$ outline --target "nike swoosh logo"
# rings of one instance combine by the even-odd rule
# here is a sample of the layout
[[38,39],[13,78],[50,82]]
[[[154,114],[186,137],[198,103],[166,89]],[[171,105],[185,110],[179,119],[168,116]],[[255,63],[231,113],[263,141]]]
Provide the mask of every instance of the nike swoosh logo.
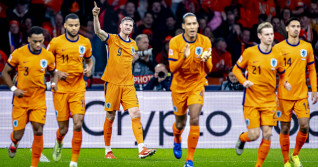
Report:
[[67,49],[62,49],[62,51],[65,51]]
[[28,61],[23,61],[23,63],[26,63],[30,61]]
[[283,54],[284,56],[288,54],[289,53],[285,53]]

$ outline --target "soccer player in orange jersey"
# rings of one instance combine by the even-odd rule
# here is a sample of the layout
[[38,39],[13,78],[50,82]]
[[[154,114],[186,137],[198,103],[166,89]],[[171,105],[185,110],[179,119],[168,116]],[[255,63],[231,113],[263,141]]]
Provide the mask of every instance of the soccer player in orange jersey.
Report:
[[183,17],[182,29],[184,29],[184,33],[176,36],[171,39],[169,46],[169,58],[168,56],[170,70],[173,74],[171,86],[173,106],[176,121],[173,125],[174,141],[174,146],[173,151],[176,158],[180,159],[182,155],[181,142],[181,135],[186,124],[187,118],[187,110],[189,107],[190,123],[190,130],[188,138],[188,152],[186,160],[185,167],[193,167],[193,157],[200,134],[199,125],[199,118],[203,104],[206,79],[207,73],[211,72],[213,65],[212,66],[211,49],[211,41],[204,35],[197,33],[199,27],[196,16],[192,13],[186,13]]
[[[82,127],[85,111],[85,83],[83,76],[89,77],[91,74],[91,70],[93,66],[93,62],[91,58],[91,44],[89,39],[78,34],[80,26],[80,22],[79,17],[75,14],[70,14],[65,17],[64,27],[66,28],[66,33],[57,37],[53,38],[48,47],[48,50],[52,52],[55,57],[57,70],[59,75],[58,90],[53,92],[53,99],[59,128],[56,133],[56,141],[53,150],[53,160],[58,161],[61,157],[61,152],[63,145],[63,139],[68,131],[69,123],[69,118],[73,117],[73,128],[72,151],[72,156],[70,166],[77,166],[77,163],[80,151],[82,140]],[[83,70],[83,58],[88,66]]]
[[[289,81],[292,87],[291,91],[286,91],[280,83],[278,89],[278,96],[279,102],[278,111],[282,113],[279,119],[281,125],[280,138],[280,142],[282,154],[283,154],[285,167],[291,167],[290,160],[293,162],[295,167],[299,167],[302,166],[298,156],[300,150],[306,141],[308,136],[309,126],[310,110],[308,100],[308,88],[306,84],[306,69],[307,67],[311,84],[313,105],[317,102],[317,76],[315,67],[313,49],[310,43],[304,41],[299,39],[299,35],[301,28],[300,22],[298,18],[291,18],[286,23],[286,30],[288,33],[288,39],[277,44],[274,48],[277,48],[281,53],[283,58],[287,76],[290,76]],[[297,116],[300,128],[296,138],[296,143],[294,151],[289,160],[289,148],[290,144],[289,137],[290,124],[293,110]]]
[[[14,93],[13,99],[12,118],[13,131],[11,134],[11,138],[12,142],[9,147],[9,157],[13,158],[16,154],[18,143],[21,139],[24,133],[25,127],[28,122],[31,122],[33,128],[34,138],[32,146],[32,158],[31,167],[37,167],[43,148],[43,128],[46,118],[46,109],[45,93],[46,87],[44,83],[45,78],[43,77],[48,70],[54,78],[51,84],[52,89],[57,91],[57,75],[55,71],[55,60],[53,55],[42,47],[44,40],[43,29],[40,27],[35,26],[31,28],[28,37],[29,44],[15,50],[10,57],[2,72],[3,78],[6,83]],[[18,78],[14,86],[9,73],[17,68],[18,73]]]
[[[273,27],[270,23],[266,22],[259,25],[257,29],[258,37],[261,42],[260,44],[246,49],[241,56],[234,67],[233,72],[241,84],[245,87],[243,99],[244,111],[244,117],[248,131],[241,134],[236,145],[236,153],[241,156],[246,142],[254,141],[260,137],[260,126],[262,130],[262,141],[258,150],[258,158],[255,167],[261,167],[270,149],[272,131],[272,127],[277,125],[277,114],[276,110],[277,106],[276,97],[276,73],[279,72],[280,84],[284,85],[285,89],[290,90],[291,86],[287,81],[287,77],[285,77],[285,71],[282,57],[277,49],[272,49],[272,44],[274,37]],[[245,68],[247,71],[246,77],[244,77],[242,72]]]
[[108,55],[107,56],[108,61],[102,78],[105,82],[105,106],[106,116],[104,126],[105,152],[105,158],[110,159],[115,159],[110,144],[112,132],[112,125],[116,115],[116,111],[120,108],[121,103],[125,112],[128,110],[132,120],[132,128],[138,145],[139,155],[138,153],[139,158],[145,158],[156,153],[156,149],[147,149],[144,144],[143,139],[143,131],[140,119],[140,114],[138,101],[136,91],[134,85],[134,79],[132,73],[132,64],[133,56],[136,54],[137,46],[135,41],[128,37],[132,33],[134,21],[131,17],[125,17],[121,20],[120,27],[120,34],[109,34],[102,30],[98,19],[99,9],[94,1],[95,6],[92,11],[94,18],[94,30],[96,34],[107,46]]

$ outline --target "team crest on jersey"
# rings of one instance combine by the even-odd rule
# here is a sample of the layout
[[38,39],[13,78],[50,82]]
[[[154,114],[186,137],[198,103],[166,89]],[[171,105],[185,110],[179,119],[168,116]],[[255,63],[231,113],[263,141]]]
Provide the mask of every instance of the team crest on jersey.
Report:
[[301,57],[303,57],[303,58],[307,56],[307,50],[303,49],[300,50]]
[[85,52],[85,47],[83,46],[79,46],[79,52],[80,54],[84,54]]
[[16,127],[18,126],[18,120],[14,120],[13,122],[13,126]]
[[173,111],[176,112],[177,112],[177,107],[175,106],[173,106]]
[[110,108],[111,106],[111,104],[110,103],[106,103],[106,108]]
[[131,49],[132,51],[133,56],[135,53],[135,48],[133,46]]
[[47,66],[47,60],[43,59],[40,61],[40,65],[42,68],[46,68]]
[[248,119],[244,120],[246,121],[246,125],[249,126],[250,124],[250,120]]
[[196,47],[195,50],[195,54],[199,56],[203,53],[203,48],[201,47]]
[[274,58],[272,58],[271,61],[271,65],[272,67],[276,67],[277,65],[277,60]]
[[278,119],[279,118],[281,117],[281,111],[277,111],[276,115]]

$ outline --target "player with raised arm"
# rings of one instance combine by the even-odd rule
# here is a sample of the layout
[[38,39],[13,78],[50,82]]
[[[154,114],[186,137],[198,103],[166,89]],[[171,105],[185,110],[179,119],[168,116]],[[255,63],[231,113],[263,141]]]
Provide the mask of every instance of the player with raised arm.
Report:
[[[8,154],[9,152],[9,157],[13,158],[17,152],[18,143],[21,139],[24,133],[26,124],[31,121],[34,137],[32,147],[32,158],[31,167],[37,167],[38,165],[43,148],[43,128],[45,123],[47,110],[46,106],[45,93],[46,87],[44,83],[45,75],[46,71],[49,71],[53,77],[53,81],[51,83],[52,90],[57,90],[57,83],[58,79],[55,70],[55,60],[53,55],[42,47],[44,40],[43,30],[41,27],[33,26],[28,35],[28,40],[29,44],[16,49],[11,55],[2,72],[3,78],[6,83],[14,94],[13,98],[12,117],[13,132],[11,134],[11,138],[12,142],[9,147]],[[18,76],[15,85],[14,85],[9,73],[17,68]]]
[[124,111],[128,111],[131,117],[132,123],[132,128],[138,145],[139,155],[138,153],[139,158],[145,158],[156,153],[156,149],[147,149],[143,140],[143,131],[140,118],[139,103],[138,104],[137,94],[134,85],[134,79],[132,73],[132,63],[133,57],[138,49],[135,41],[128,37],[132,33],[134,21],[131,17],[125,17],[121,20],[120,27],[120,34],[109,34],[102,30],[98,19],[99,9],[94,1],[95,6],[92,11],[94,23],[94,30],[96,34],[107,46],[107,64],[102,78],[105,82],[105,106],[106,116],[104,126],[105,152],[105,158],[110,159],[116,159],[112,152],[110,143],[111,141],[112,129],[112,125],[116,115],[116,111],[120,110],[120,104],[122,104]]
[[[289,81],[292,87],[291,91],[286,91],[281,83],[278,88],[278,94],[279,104],[278,109],[281,113],[281,117],[279,118],[281,126],[280,139],[281,150],[284,158],[284,167],[291,167],[290,160],[293,162],[295,167],[300,167],[302,166],[298,156],[300,150],[306,141],[308,136],[309,126],[310,110],[308,100],[308,88],[306,82],[306,71],[307,67],[311,84],[313,105],[317,102],[317,80],[313,50],[311,44],[299,39],[299,34],[301,29],[300,20],[297,18],[290,18],[286,23],[286,30],[288,33],[288,38],[273,47],[276,48],[280,51],[283,58],[287,76],[289,76]],[[289,136],[292,114],[293,110],[297,116],[300,127],[300,129],[297,135],[296,140],[295,148],[289,160],[289,151],[290,143]]]
[[206,80],[206,76],[212,69],[211,46],[212,48],[211,42],[207,37],[201,34],[197,33],[199,26],[196,16],[192,13],[186,13],[183,17],[182,29],[184,29],[184,33],[176,36],[171,39],[169,46],[169,64],[170,70],[173,74],[171,86],[173,106],[176,121],[173,125],[174,143],[173,151],[176,158],[180,159],[182,155],[181,142],[181,135],[186,124],[187,118],[187,109],[189,109],[190,121],[190,130],[188,138],[188,150],[185,167],[193,167],[193,157],[200,134],[199,125],[199,118],[203,104]]
[[[277,115],[276,108],[277,110],[276,93],[276,73],[279,72],[280,84],[284,85],[285,89],[290,90],[291,86],[287,81],[287,77],[285,77],[285,71],[282,57],[277,49],[272,49],[272,44],[274,37],[273,27],[270,23],[266,22],[260,24],[257,29],[257,35],[260,40],[260,44],[249,48],[245,50],[233,69],[233,72],[239,81],[245,88],[243,97],[244,115],[245,120],[248,131],[241,134],[235,148],[238,155],[242,154],[244,148],[245,142],[255,141],[260,135],[260,127],[262,130],[262,141],[258,150],[258,158],[255,167],[261,167],[270,149],[272,131],[272,127],[277,125]],[[247,70],[245,78],[242,71]]]
[[[72,117],[74,125],[73,128],[72,151],[72,156],[70,166],[77,166],[77,163],[80,151],[82,140],[82,127],[85,111],[85,97],[86,85],[83,76],[89,77],[91,74],[91,70],[93,66],[93,62],[91,58],[91,44],[89,39],[78,34],[80,26],[80,21],[78,16],[72,13],[66,16],[64,26],[66,30],[66,33],[52,39],[47,49],[52,52],[55,57],[57,67],[59,75],[58,90],[53,92],[54,105],[59,128],[56,133],[56,141],[53,150],[53,161],[59,161],[61,157],[61,153],[63,145],[63,139],[68,131],[69,123],[69,118]],[[84,70],[83,68],[83,57],[87,66]]]

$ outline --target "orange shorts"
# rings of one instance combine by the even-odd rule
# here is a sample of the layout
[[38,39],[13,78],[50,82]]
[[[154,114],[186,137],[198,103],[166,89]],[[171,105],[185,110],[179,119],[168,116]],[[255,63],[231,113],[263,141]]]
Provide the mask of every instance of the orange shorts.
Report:
[[203,105],[204,99],[204,87],[200,87],[192,91],[184,93],[179,93],[172,91],[172,96],[173,108],[174,114],[178,116],[185,115],[187,111],[188,106],[192,104],[199,104]]
[[105,95],[105,111],[118,111],[120,108],[120,104],[122,104],[124,111],[134,107],[139,107],[139,103],[137,97],[136,89],[135,89],[134,85],[125,86],[117,85],[107,82],[106,81],[104,89]]
[[277,113],[276,111],[277,107],[260,107],[244,106],[244,116],[246,123],[247,128],[250,129],[257,128],[261,126],[276,126],[277,124]]
[[309,118],[310,116],[310,110],[309,105],[307,97],[306,99],[296,100],[289,100],[279,99],[279,103],[278,110],[281,114],[280,118],[279,116],[279,121],[286,122],[291,122],[292,115],[293,109],[298,118]]
[[15,131],[19,130],[24,129],[27,123],[30,122],[35,122],[43,124],[45,124],[46,116],[46,107],[42,108],[32,109],[26,107],[22,107],[16,106],[13,105],[12,114],[12,120],[13,130]]
[[53,98],[56,115],[57,121],[64,121],[69,120],[69,117],[74,115],[77,114],[85,114],[85,92],[71,93],[60,93],[54,92],[53,94]]

